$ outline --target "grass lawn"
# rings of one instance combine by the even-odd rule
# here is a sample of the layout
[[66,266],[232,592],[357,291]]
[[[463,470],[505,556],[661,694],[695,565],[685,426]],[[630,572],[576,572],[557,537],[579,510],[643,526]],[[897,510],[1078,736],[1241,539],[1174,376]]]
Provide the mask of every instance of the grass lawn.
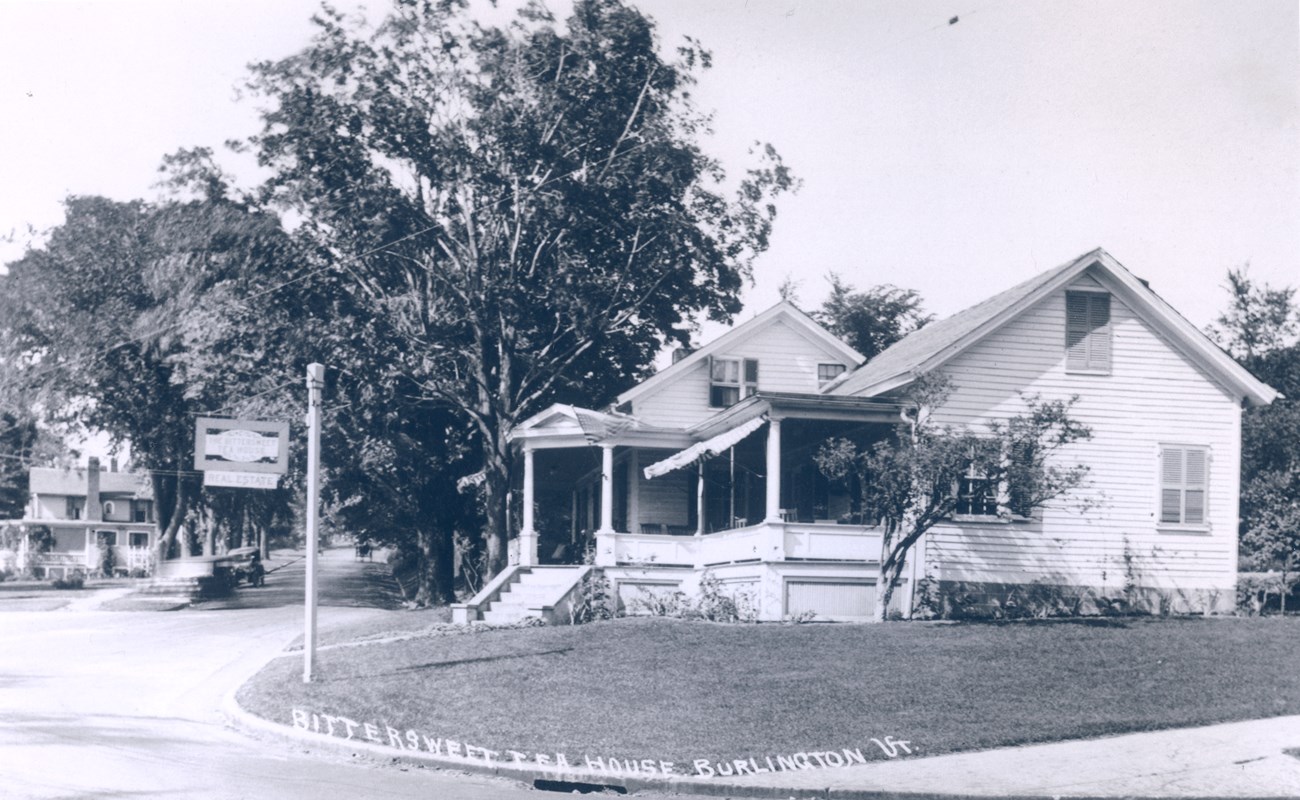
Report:
[[285,724],[293,707],[447,737],[500,751],[582,754],[668,760],[687,765],[699,757],[717,760],[862,746],[872,737],[910,740],[919,755],[1300,713],[1300,618],[1105,619],[1005,624],[769,625],[735,626],[642,617],[574,627],[535,628],[410,640],[321,651],[317,683],[301,683],[301,658],[278,658],[239,691],[244,708]]

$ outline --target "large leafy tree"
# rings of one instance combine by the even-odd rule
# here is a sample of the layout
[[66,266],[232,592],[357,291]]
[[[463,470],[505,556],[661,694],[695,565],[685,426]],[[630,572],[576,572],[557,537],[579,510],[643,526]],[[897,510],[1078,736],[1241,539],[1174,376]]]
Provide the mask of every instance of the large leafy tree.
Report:
[[1224,287],[1230,296],[1228,307],[1210,328],[1209,333],[1234,357],[1247,364],[1255,359],[1293,343],[1300,326],[1300,313],[1294,304],[1296,290],[1292,287],[1274,288],[1266,283],[1260,284],[1251,278],[1248,264],[1238,269],[1229,269]]
[[671,62],[661,56],[650,21],[616,0],[579,0],[563,27],[539,4],[526,6],[506,28],[474,23],[463,2],[397,1],[374,29],[325,8],[310,46],[288,59],[255,65],[249,87],[267,103],[264,130],[250,145],[274,175],[265,186],[265,201],[293,210],[317,274],[399,334],[407,360],[405,393],[452,410],[469,425],[482,469],[489,571],[504,567],[510,459],[507,433],[512,426],[554,398],[601,402],[642,375],[666,340],[686,341],[696,315],[725,320],[739,308],[738,296],[754,256],[766,248],[776,196],[793,182],[771,148],[759,148],[761,162],[744,179],[728,184],[722,169],[697,146],[708,120],[691,107],[690,86],[710,55],[688,40]]
[[886,284],[876,286],[860,291],[836,273],[829,273],[828,280],[832,290],[819,309],[812,316],[829,330],[870,359],[907,335],[933,320],[933,315],[922,312],[922,298],[917,291]]
[[885,619],[894,588],[902,575],[909,554],[926,531],[955,514],[963,503],[985,506],[981,510],[1028,518],[1045,505],[1083,484],[1088,471],[1084,465],[1066,463],[1059,452],[1072,443],[1090,437],[1090,430],[1069,415],[1074,400],[1048,400],[1026,396],[1024,411],[1007,419],[993,421],[979,431],[933,423],[932,413],[945,403],[953,388],[942,374],[923,376],[911,388],[905,402],[908,407],[908,422],[898,425],[888,438],[869,444],[838,437],[825,443],[814,456],[819,467],[830,479],[843,480],[853,475],[861,489],[862,512],[866,520],[880,524],[881,542],[874,614],[876,622]]
[[46,243],[12,264],[0,281],[0,340],[12,378],[23,386],[52,420],[107,431],[117,442],[130,442],[134,463],[150,473],[162,530],[160,549],[164,555],[200,496],[197,476],[191,471],[194,416],[225,406],[232,386],[246,393],[267,353],[258,353],[250,336],[266,323],[249,299],[260,270],[284,259],[288,242],[275,219],[219,197],[158,203],[120,202],[97,197],[73,197],[66,202],[66,221],[51,232]]
[[1230,297],[1228,307],[1209,331],[1242,365],[1283,394],[1269,406],[1245,409],[1242,421],[1241,557],[1249,568],[1279,571],[1284,598],[1300,577],[1300,400],[1300,344],[1294,340],[1300,321],[1293,287],[1277,288],[1251,280],[1245,268],[1229,270],[1225,286]]
[[34,418],[5,410],[0,410],[0,520],[22,518],[28,497],[28,470],[33,461],[34,451],[38,441],[39,433]]

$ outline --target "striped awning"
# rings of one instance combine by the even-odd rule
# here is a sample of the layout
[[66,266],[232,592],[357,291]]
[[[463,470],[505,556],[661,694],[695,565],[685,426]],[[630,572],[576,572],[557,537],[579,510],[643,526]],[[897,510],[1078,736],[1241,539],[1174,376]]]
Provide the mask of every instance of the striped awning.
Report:
[[645,468],[643,473],[648,480],[680,468],[692,465],[703,459],[717,455],[733,446],[764,425],[768,421],[765,415],[753,419],[702,442],[697,443],[667,458]]

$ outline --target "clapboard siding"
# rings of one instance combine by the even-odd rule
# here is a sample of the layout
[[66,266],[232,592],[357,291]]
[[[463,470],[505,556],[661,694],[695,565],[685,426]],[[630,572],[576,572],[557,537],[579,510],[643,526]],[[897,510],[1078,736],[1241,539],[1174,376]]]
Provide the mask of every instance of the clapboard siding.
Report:
[[[690,523],[690,508],[696,488],[696,473],[694,469],[680,469],[652,479],[640,478],[638,485],[639,494],[638,511],[639,519],[630,521],[629,532],[640,533],[642,524],[684,526]],[[672,450],[644,450],[640,455],[640,466],[644,467],[673,454]]]
[[[1046,298],[942,367],[955,386],[949,400],[935,415],[936,422],[978,428],[983,420],[1008,417],[1023,408],[1022,394],[1052,399],[1079,396],[1072,414],[1091,428],[1092,439],[1072,445],[1062,459],[1090,466],[1089,485],[1040,511],[1038,520],[1021,524],[955,523],[938,526],[927,535],[926,559],[939,579],[1014,582],[1041,580],[1118,587],[1129,581],[1174,588],[1226,588],[1234,585],[1236,568],[1240,398],[1233,395],[1112,294],[1111,300],[1112,366],[1110,375],[1072,374],[1065,369],[1065,289]],[[1201,445],[1210,450],[1206,529],[1192,533],[1157,527],[1158,455],[1160,444]],[[1102,285],[1088,275],[1089,289]],[[1082,511],[1080,500],[1094,505]]]
[[[817,367],[819,363],[844,363],[844,358],[803,330],[778,318],[727,349],[714,353],[715,358],[746,358],[759,360],[758,388],[762,391],[812,393],[817,391]],[[718,409],[709,407],[709,363],[705,360],[653,391],[634,400],[634,414],[646,423],[663,426],[689,427],[717,413]]]

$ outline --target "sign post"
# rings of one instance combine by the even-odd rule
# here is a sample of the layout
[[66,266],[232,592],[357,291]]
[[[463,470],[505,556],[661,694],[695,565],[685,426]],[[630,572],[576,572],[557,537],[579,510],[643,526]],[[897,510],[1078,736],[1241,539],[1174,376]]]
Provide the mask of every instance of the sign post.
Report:
[[319,536],[319,500],[320,478],[319,471],[322,392],[324,384],[325,367],[317,362],[307,366],[308,410],[307,418],[308,430],[308,448],[306,518],[306,542],[307,550],[306,569],[304,655],[303,683],[311,683],[313,675],[316,645],[317,587],[316,567]]

